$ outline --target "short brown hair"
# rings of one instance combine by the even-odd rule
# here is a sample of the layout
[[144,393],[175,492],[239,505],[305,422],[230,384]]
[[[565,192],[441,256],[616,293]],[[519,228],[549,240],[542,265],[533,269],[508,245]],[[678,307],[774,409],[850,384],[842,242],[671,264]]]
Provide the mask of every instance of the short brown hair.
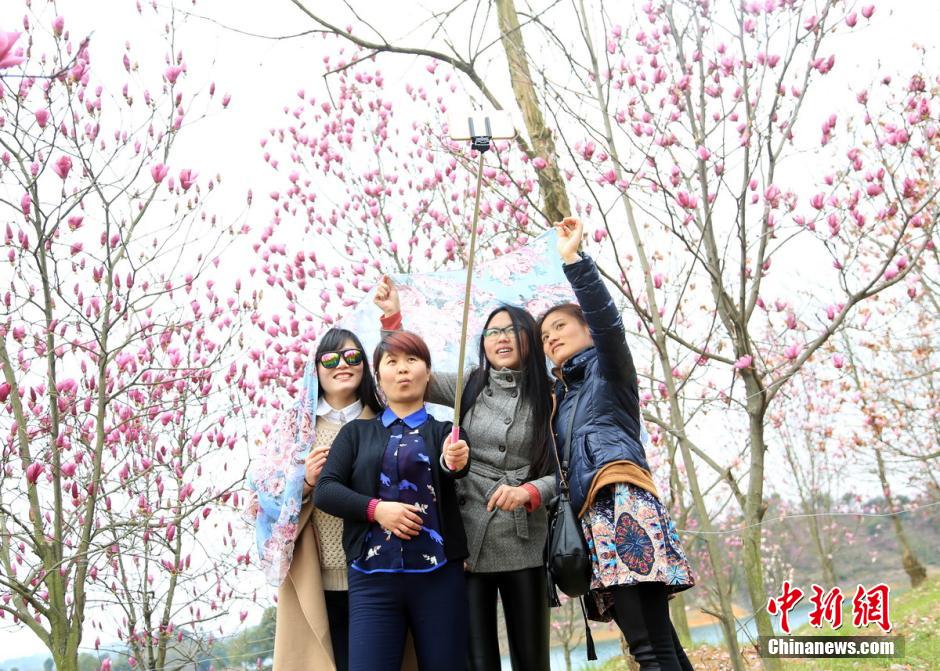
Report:
[[425,362],[429,370],[431,369],[431,356],[428,346],[420,336],[412,332],[406,331],[395,331],[383,335],[382,339],[376,348],[373,355],[373,369],[378,373],[380,361],[384,354],[391,353],[410,355],[416,356]]
[[583,325],[587,325],[587,321],[584,316],[582,308],[577,303],[569,302],[564,302],[555,305],[548,309],[540,318],[538,324],[539,335],[541,335],[544,324],[551,315],[556,312],[561,312],[575,319]]

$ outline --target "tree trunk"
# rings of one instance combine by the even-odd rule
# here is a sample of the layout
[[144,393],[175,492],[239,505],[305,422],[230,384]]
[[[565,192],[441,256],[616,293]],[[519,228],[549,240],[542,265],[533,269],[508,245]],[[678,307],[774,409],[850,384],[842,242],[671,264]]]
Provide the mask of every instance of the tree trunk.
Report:
[[685,597],[685,593],[680,593],[670,600],[670,613],[672,622],[680,641],[685,648],[691,646],[692,642],[686,609]]
[[832,559],[831,553],[827,551],[823,544],[821,530],[820,532],[818,514],[813,509],[804,508],[804,512],[808,514],[809,527],[814,547],[819,558],[825,587],[829,589],[836,585],[836,578],[834,566]]
[[[748,591],[756,625],[759,636],[773,636],[774,632],[769,613],[766,608],[768,597],[764,581],[761,550],[762,538],[762,523],[766,510],[763,498],[764,472],[764,456],[767,450],[763,432],[764,407],[759,390],[755,389],[756,385],[752,383],[747,388],[749,401],[748,408],[750,427],[750,452],[751,456],[747,495],[744,508],[745,526],[743,537],[744,567]],[[778,671],[783,668],[780,660],[772,658],[761,659],[764,669],[771,671]],[[746,386],[749,380],[745,377]]]
[[900,515],[897,513],[887,476],[882,453],[879,447],[875,449],[879,477],[886,503],[889,510],[892,523],[899,545],[902,551],[902,565],[909,578],[912,588],[916,588],[925,582],[927,575],[926,570],[917,558],[908,541],[905,533]]
[[552,131],[546,126],[530,72],[527,53],[513,0],[496,0],[501,41],[507,57],[510,78],[514,96],[523,116],[527,131],[535,154],[543,158],[547,164],[545,168],[537,172],[544,214],[548,222],[557,222],[570,215],[570,207],[567,193],[555,155],[556,149]]

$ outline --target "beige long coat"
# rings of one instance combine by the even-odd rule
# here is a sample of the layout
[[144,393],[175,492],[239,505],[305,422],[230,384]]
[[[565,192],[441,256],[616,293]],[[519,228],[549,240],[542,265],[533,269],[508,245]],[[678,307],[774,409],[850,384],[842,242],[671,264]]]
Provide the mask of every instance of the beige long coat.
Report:
[[[311,520],[314,508],[311,496],[300,512],[297,536],[290,568],[279,590],[274,651],[274,671],[335,671],[335,667],[320,569],[319,547],[315,525]],[[409,635],[402,667],[403,671],[418,671],[412,643]]]

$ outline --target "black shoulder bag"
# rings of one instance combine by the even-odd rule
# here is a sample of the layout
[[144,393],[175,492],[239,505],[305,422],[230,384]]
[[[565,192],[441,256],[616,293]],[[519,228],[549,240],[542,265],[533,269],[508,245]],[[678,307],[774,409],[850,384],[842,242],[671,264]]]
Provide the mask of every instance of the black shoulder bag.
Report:
[[[560,491],[550,504],[545,554],[545,564],[548,576],[549,601],[552,607],[560,605],[557,589],[572,598],[579,598],[585,622],[587,655],[589,660],[597,660],[596,651],[587,618],[584,597],[590,590],[592,563],[579,521],[571,506],[567,476],[567,456],[563,465],[559,459],[557,449],[553,449],[559,471]],[[579,388],[575,395],[567,426],[566,447],[570,454],[574,420],[581,389]]]

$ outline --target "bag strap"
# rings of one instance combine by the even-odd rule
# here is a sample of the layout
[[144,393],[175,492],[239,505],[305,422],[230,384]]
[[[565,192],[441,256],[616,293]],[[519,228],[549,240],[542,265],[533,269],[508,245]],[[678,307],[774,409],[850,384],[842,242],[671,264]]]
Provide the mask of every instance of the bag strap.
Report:
[[566,436],[565,449],[566,453],[563,462],[566,471],[567,471],[568,461],[571,451],[571,441],[573,433],[573,426],[578,407],[578,403],[583,386],[582,385],[575,393],[567,427]]
[[[592,634],[585,603],[585,595],[579,598],[585,627],[586,651],[587,659],[590,661],[596,661],[597,659],[596,649]],[[594,598],[589,595],[587,598]]]
[[563,463],[559,457],[557,447],[553,450],[558,468],[563,492],[567,492],[569,488],[567,478],[568,455],[570,455],[571,441],[575,416],[577,412],[579,399],[583,386],[575,392],[571,411],[566,430],[566,436],[565,449],[567,453]]

